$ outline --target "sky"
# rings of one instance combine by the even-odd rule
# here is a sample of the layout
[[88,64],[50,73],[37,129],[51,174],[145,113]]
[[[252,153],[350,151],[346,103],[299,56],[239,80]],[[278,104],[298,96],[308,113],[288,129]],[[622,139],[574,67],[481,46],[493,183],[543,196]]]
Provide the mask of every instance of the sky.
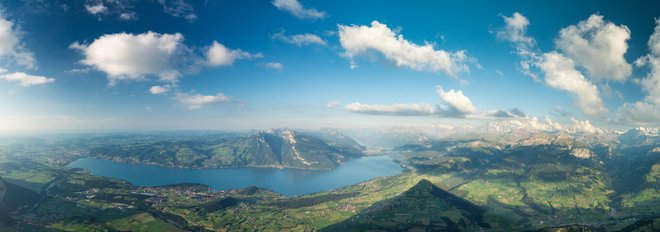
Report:
[[525,121],[555,128],[582,125],[617,129],[643,126],[660,127],[660,20],[660,6],[654,1],[485,1],[351,1],[283,0],[252,1],[132,0],[27,0],[15,1],[1,0],[0,8],[0,132],[127,130],[238,130],[288,127],[311,129],[327,127],[354,128],[451,126],[509,120]]

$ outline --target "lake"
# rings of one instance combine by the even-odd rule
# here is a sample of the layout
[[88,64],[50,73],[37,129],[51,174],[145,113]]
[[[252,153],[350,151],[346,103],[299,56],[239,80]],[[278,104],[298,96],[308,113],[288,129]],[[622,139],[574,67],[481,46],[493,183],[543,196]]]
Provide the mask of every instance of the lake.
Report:
[[355,184],[378,177],[395,175],[402,172],[401,168],[390,156],[370,156],[350,160],[332,171],[318,171],[291,169],[261,168],[229,168],[207,169],[193,169],[173,168],[142,164],[124,163],[95,158],[80,158],[71,163],[66,167],[73,168],[83,168],[89,170],[93,175],[102,176],[126,180],[137,186],[154,186],[184,183],[197,183],[207,185],[217,190],[225,190],[243,188],[251,186],[255,186],[269,189],[287,196],[301,195],[335,189],[341,187]]

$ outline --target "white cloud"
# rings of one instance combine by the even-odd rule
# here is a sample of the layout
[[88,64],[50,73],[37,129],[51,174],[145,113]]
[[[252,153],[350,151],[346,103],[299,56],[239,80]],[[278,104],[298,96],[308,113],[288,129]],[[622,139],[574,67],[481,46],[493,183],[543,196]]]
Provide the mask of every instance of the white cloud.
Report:
[[407,67],[417,71],[442,72],[454,77],[458,72],[468,72],[470,68],[465,64],[474,60],[467,56],[465,51],[449,52],[442,50],[435,50],[433,45],[430,42],[423,45],[418,45],[404,39],[403,35],[397,33],[393,31],[384,24],[382,24],[377,21],[372,21],[371,26],[357,25],[339,25],[339,36],[341,44],[345,51],[343,54],[351,60],[351,67],[356,67],[353,60],[357,56],[372,51],[380,52],[387,59],[393,62],[400,67]]
[[454,90],[444,91],[441,86],[436,86],[436,93],[440,99],[442,106],[423,103],[409,103],[403,104],[379,105],[363,104],[356,101],[345,106],[346,110],[351,112],[358,113],[376,115],[416,116],[430,116],[451,117],[462,118],[473,115],[476,111],[469,98],[464,95],[461,90]]
[[219,93],[215,95],[188,94],[184,93],[175,93],[175,99],[186,106],[191,109],[197,109],[209,105],[222,103],[226,103],[231,101],[231,97],[227,96],[222,93]]
[[20,36],[21,32],[17,29],[13,22],[6,19],[0,14],[0,58],[10,64],[16,64],[26,68],[31,69],[36,68],[37,63],[33,53],[25,48],[20,40]]
[[85,8],[87,12],[93,15],[104,14],[108,12],[108,8],[102,3],[104,2],[99,2],[93,5],[85,5]]
[[523,48],[527,48],[531,47],[535,45],[535,40],[527,35],[527,28],[530,23],[528,19],[524,16],[518,12],[514,12],[514,14],[510,17],[502,16],[505,22],[505,27],[497,31],[496,34],[499,39],[505,40],[513,43]]
[[497,118],[525,118],[528,116],[525,112],[518,108],[511,108],[513,109],[505,110],[492,110],[486,113],[487,118],[488,117]]
[[327,44],[328,43],[317,35],[307,33],[303,34],[285,35],[284,31],[282,31],[277,33],[273,34],[271,38],[275,40],[279,40],[287,43],[295,45],[299,47],[315,44],[326,46]]
[[197,20],[197,15],[195,14],[193,5],[183,0],[157,0],[163,6],[163,12],[172,16],[185,19],[189,22],[193,22]]
[[463,94],[461,90],[455,90],[451,89],[445,92],[441,86],[436,86],[436,93],[443,103],[447,105],[447,113],[454,114],[458,116],[463,116],[477,112],[476,109],[469,98]]
[[100,20],[104,17],[111,16],[115,16],[119,19],[124,21],[137,20],[137,14],[133,10],[135,1],[131,0],[85,0],[84,7],[87,12],[95,16]]
[[649,65],[651,69],[649,73],[645,78],[640,81],[642,88],[647,95],[646,98],[647,101],[655,105],[660,106],[660,19],[656,20],[656,25],[654,33],[651,36],[648,42],[648,45],[650,49],[650,53],[645,57],[646,61],[645,64]]
[[[550,87],[568,92],[575,97],[577,107],[587,116],[601,118],[605,117],[607,111],[600,96],[598,88],[582,73],[576,69],[576,62],[573,58],[580,60],[580,64],[588,70],[591,60],[587,59],[590,55],[585,54],[600,55],[614,57],[619,56],[622,47],[624,47],[621,57],[627,48],[625,41],[629,35],[628,28],[620,27],[610,23],[604,23],[601,17],[593,16],[585,22],[581,22],[576,26],[572,26],[562,29],[560,36],[557,40],[557,45],[564,52],[570,53],[571,58],[557,51],[545,53],[540,52],[536,47],[535,40],[525,33],[529,22],[522,14],[516,12],[510,17],[504,17],[505,27],[497,31],[498,38],[512,42],[516,47],[516,51],[521,59],[520,65],[523,73],[538,80],[537,67],[543,74],[545,83]],[[602,70],[593,69],[589,74],[596,74]],[[619,46],[616,48],[602,48],[608,45]],[[610,44],[606,43],[608,38],[613,40]],[[626,35],[612,36],[617,33]],[[593,51],[598,49],[607,51]],[[579,43],[580,39],[585,40]],[[623,63],[627,64],[624,58]]]
[[70,47],[78,50],[83,53],[84,59],[79,62],[95,69],[106,73],[110,84],[112,85],[121,80],[133,80],[142,79],[148,75],[158,75],[162,81],[175,82],[181,75],[179,69],[181,57],[189,50],[182,42],[184,37],[179,33],[171,34],[163,34],[151,32],[140,34],[131,34],[127,33],[109,34],[104,35],[96,39],[91,44],[81,44],[77,42],[73,43]]
[[238,59],[245,59],[260,58],[264,56],[261,53],[253,54],[237,49],[233,50],[228,48],[222,44],[214,41],[212,45],[207,49],[206,54],[207,65],[212,66],[227,66],[231,65]]
[[42,76],[40,76],[30,75],[22,72],[18,72],[7,74],[3,73],[7,71],[6,70],[2,69],[0,73],[0,79],[13,82],[18,82],[20,86],[27,87],[37,85],[41,85],[51,83],[55,81],[55,79]]
[[591,134],[596,133],[600,131],[600,128],[593,127],[589,120],[587,120],[581,121],[575,118],[571,118],[571,121],[574,123],[566,129],[567,132],[575,134],[578,133],[586,133]]
[[660,18],[656,22],[656,27],[648,42],[650,53],[637,60],[636,65],[641,66],[650,65],[650,70],[646,77],[640,80],[639,83],[646,96],[642,101],[631,103],[626,103],[617,111],[617,121],[638,125],[649,125],[660,126]]
[[563,128],[563,126],[561,124],[554,121],[548,117],[546,115],[545,119],[545,123],[551,128],[555,130],[562,130]]
[[267,62],[260,65],[266,68],[273,69],[279,71],[283,70],[284,69],[284,65],[278,62]]
[[[137,20],[137,15],[133,10],[137,1],[133,0],[86,0],[84,6],[86,11],[91,14],[96,16],[100,19],[103,17],[112,15],[118,17],[118,19],[128,21]],[[194,10],[193,4],[190,3],[184,0],[159,0],[153,2],[161,5],[163,13],[179,18],[183,18],[189,22],[195,22],[198,18]]]
[[642,101],[631,103],[624,103],[624,105],[618,109],[616,117],[619,122],[631,124],[636,125],[647,125],[660,126],[660,105],[656,105],[648,102]]
[[129,21],[133,20],[137,20],[137,16],[136,13],[132,12],[123,12],[125,13],[120,13],[119,18],[122,20]]
[[231,65],[238,59],[246,59],[262,57],[261,53],[253,54],[237,49],[230,49],[215,41],[204,52],[205,59],[183,43],[184,38],[180,33],[168,34],[163,34],[152,32],[148,32],[140,34],[121,33],[104,35],[87,44],[73,43],[69,47],[79,50],[85,57],[79,62],[91,68],[107,73],[110,86],[122,80],[139,80],[151,75],[158,76],[161,81],[173,83],[186,72],[196,72],[200,65],[213,66],[224,66]]
[[306,8],[297,0],[273,0],[272,3],[278,9],[289,13],[300,19],[322,19],[327,17],[327,13],[311,8]]
[[160,94],[161,94],[165,93],[169,91],[169,86],[151,86],[149,90],[150,93],[155,95]]
[[556,41],[557,47],[568,57],[574,60],[576,64],[585,68],[589,72],[589,77],[595,80],[602,80],[623,81],[632,73],[632,67],[626,60],[624,56],[628,48],[627,42],[630,38],[630,30],[624,25],[619,26],[607,21],[601,15],[593,14],[585,21],[581,21],[576,25],[572,25],[562,29]]
[[577,105],[585,115],[596,117],[603,117],[607,111],[600,97],[597,87],[584,77],[580,72],[576,70],[574,62],[570,59],[557,52],[543,54],[543,59],[538,65],[544,73],[544,78],[547,85],[553,88],[566,91],[572,94],[576,99],[576,103]]
[[345,106],[345,109],[351,112],[357,113],[377,115],[386,115],[409,116],[432,115],[438,114],[437,113],[436,107],[429,104],[403,104],[381,105],[375,105],[363,104],[358,102],[354,102]]
[[516,49],[516,52],[522,59],[519,64],[522,72],[538,81],[538,77],[531,69],[539,58],[535,39],[527,35],[527,28],[530,23],[526,17],[516,11],[511,17],[502,16],[505,22],[505,26],[502,28],[496,31],[497,38],[503,40],[513,43]]

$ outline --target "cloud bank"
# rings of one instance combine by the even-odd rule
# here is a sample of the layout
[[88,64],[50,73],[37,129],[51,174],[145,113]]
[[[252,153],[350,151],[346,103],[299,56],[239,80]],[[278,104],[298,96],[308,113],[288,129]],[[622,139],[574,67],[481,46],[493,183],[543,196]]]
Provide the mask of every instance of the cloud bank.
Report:
[[400,103],[388,105],[377,105],[365,104],[358,102],[350,103],[343,108],[349,112],[374,115],[410,116],[431,116],[446,117],[463,118],[471,115],[477,112],[476,109],[469,98],[463,94],[462,90],[455,90],[451,89],[446,92],[442,87],[438,86],[436,88],[436,93],[439,98],[441,103],[439,105],[435,105],[424,103],[410,103],[406,104]]

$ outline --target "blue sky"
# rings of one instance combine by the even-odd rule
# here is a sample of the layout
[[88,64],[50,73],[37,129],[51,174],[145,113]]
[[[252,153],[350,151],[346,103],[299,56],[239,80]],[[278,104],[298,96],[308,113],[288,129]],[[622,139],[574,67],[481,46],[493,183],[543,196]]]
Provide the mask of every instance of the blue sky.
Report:
[[291,0],[257,1],[121,0],[51,1],[1,1],[3,10],[0,28],[0,131],[83,130],[141,130],[208,129],[233,130],[280,127],[298,128],[415,126],[473,124],[501,120],[526,120],[552,125],[588,123],[598,127],[623,128],[638,126],[660,126],[660,33],[655,20],[660,16],[660,7],[649,1],[586,1],[576,4],[571,1],[459,1],[299,1]]

